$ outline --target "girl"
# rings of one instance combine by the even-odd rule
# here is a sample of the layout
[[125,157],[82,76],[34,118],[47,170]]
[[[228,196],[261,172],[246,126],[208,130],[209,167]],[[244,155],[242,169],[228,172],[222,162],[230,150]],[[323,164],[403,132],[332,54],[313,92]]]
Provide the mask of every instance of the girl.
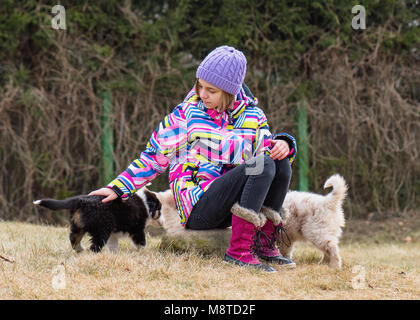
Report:
[[104,203],[119,198],[124,200],[169,167],[169,181],[180,216],[181,223],[184,227],[197,230],[232,227],[232,235],[224,260],[240,265],[257,267],[269,272],[276,271],[271,267],[261,263],[259,259],[274,262],[284,266],[295,266],[294,262],[282,256],[274,246],[276,238],[281,230],[281,217],[279,213],[291,180],[291,164],[296,153],[295,139],[287,134],[270,135],[266,117],[261,109],[257,107],[257,100],[243,83],[246,72],[246,58],[242,52],[228,46],[222,46],[213,50],[202,62],[197,69],[195,86],[186,97],[158,126],[140,157],[132,162],[128,168],[104,188],[91,192],[90,195],[105,195]]

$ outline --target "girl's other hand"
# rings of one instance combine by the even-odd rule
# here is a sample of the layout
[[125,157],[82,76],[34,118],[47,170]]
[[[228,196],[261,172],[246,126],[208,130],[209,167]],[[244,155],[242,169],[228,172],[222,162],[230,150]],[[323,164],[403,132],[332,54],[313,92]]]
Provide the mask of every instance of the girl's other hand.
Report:
[[271,152],[270,157],[275,160],[281,160],[285,158],[289,153],[290,151],[288,143],[284,140],[272,140],[270,139],[271,144],[272,142],[273,147],[271,148]]

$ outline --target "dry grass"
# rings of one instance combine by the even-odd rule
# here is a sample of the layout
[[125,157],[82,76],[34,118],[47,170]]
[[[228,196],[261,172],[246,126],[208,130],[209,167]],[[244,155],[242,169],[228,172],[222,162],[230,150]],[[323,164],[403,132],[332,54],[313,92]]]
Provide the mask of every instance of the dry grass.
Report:
[[[77,255],[71,250],[68,238],[68,229],[56,227],[13,222],[0,222],[0,255],[13,260],[13,263],[0,259],[0,299],[240,299],[420,299],[420,242],[386,241],[354,241],[349,238],[342,243],[341,250],[343,261],[343,269],[338,271],[318,264],[321,254],[312,247],[306,244],[299,245],[295,252],[296,269],[267,274],[255,270],[238,267],[221,262],[224,251],[217,251],[210,254],[203,255],[196,249],[189,252],[176,252],[166,249],[160,249],[160,236],[149,236],[146,248],[137,251],[128,239],[122,240],[119,254],[110,253],[106,250],[99,254],[87,252]],[[363,275],[365,271],[364,288],[354,289],[354,280]],[[57,282],[60,276],[58,266],[64,273],[64,282]],[[362,266],[363,270],[354,273],[354,266]],[[88,240],[84,238],[84,246],[88,246]],[[412,239],[416,239],[416,234],[413,230]],[[56,283],[64,285],[58,288]],[[364,283],[356,282],[360,286]]]

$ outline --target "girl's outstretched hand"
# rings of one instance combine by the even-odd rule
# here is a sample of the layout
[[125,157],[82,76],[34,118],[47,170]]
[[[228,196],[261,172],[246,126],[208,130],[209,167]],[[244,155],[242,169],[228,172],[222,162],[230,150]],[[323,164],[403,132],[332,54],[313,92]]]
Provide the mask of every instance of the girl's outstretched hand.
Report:
[[88,194],[90,195],[98,195],[107,196],[101,201],[104,203],[114,200],[118,198],[117,194],[111,189],[109,188],[101,188],[90,193]]

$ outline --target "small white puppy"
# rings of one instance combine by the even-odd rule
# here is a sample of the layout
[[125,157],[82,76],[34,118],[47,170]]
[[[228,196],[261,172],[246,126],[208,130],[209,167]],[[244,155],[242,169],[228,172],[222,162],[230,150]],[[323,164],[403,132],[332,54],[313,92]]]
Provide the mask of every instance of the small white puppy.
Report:
[[331,268],[341,268],[341,259],[338,246],[340,237],[342,233],[342,228],[345,224],[344,214],[342,208],[342,204],[347,192],[347,186],[345,180],[340,175],[336,174],[327,179],[323,189],[333,187],[333,191],[326,195],[321,195],[308,192],[292,191],[288,192],[284,200],[283,208],[286,214],[283,217],[283,226],[290,241],[290,246],[288,246],[289,242],[286,236],[282,237],[287,241],[278,241],[279,250],[285,257],[292,258],[293,244],[297,241],[308,241],[324,253],[322,262],[328,263]]

